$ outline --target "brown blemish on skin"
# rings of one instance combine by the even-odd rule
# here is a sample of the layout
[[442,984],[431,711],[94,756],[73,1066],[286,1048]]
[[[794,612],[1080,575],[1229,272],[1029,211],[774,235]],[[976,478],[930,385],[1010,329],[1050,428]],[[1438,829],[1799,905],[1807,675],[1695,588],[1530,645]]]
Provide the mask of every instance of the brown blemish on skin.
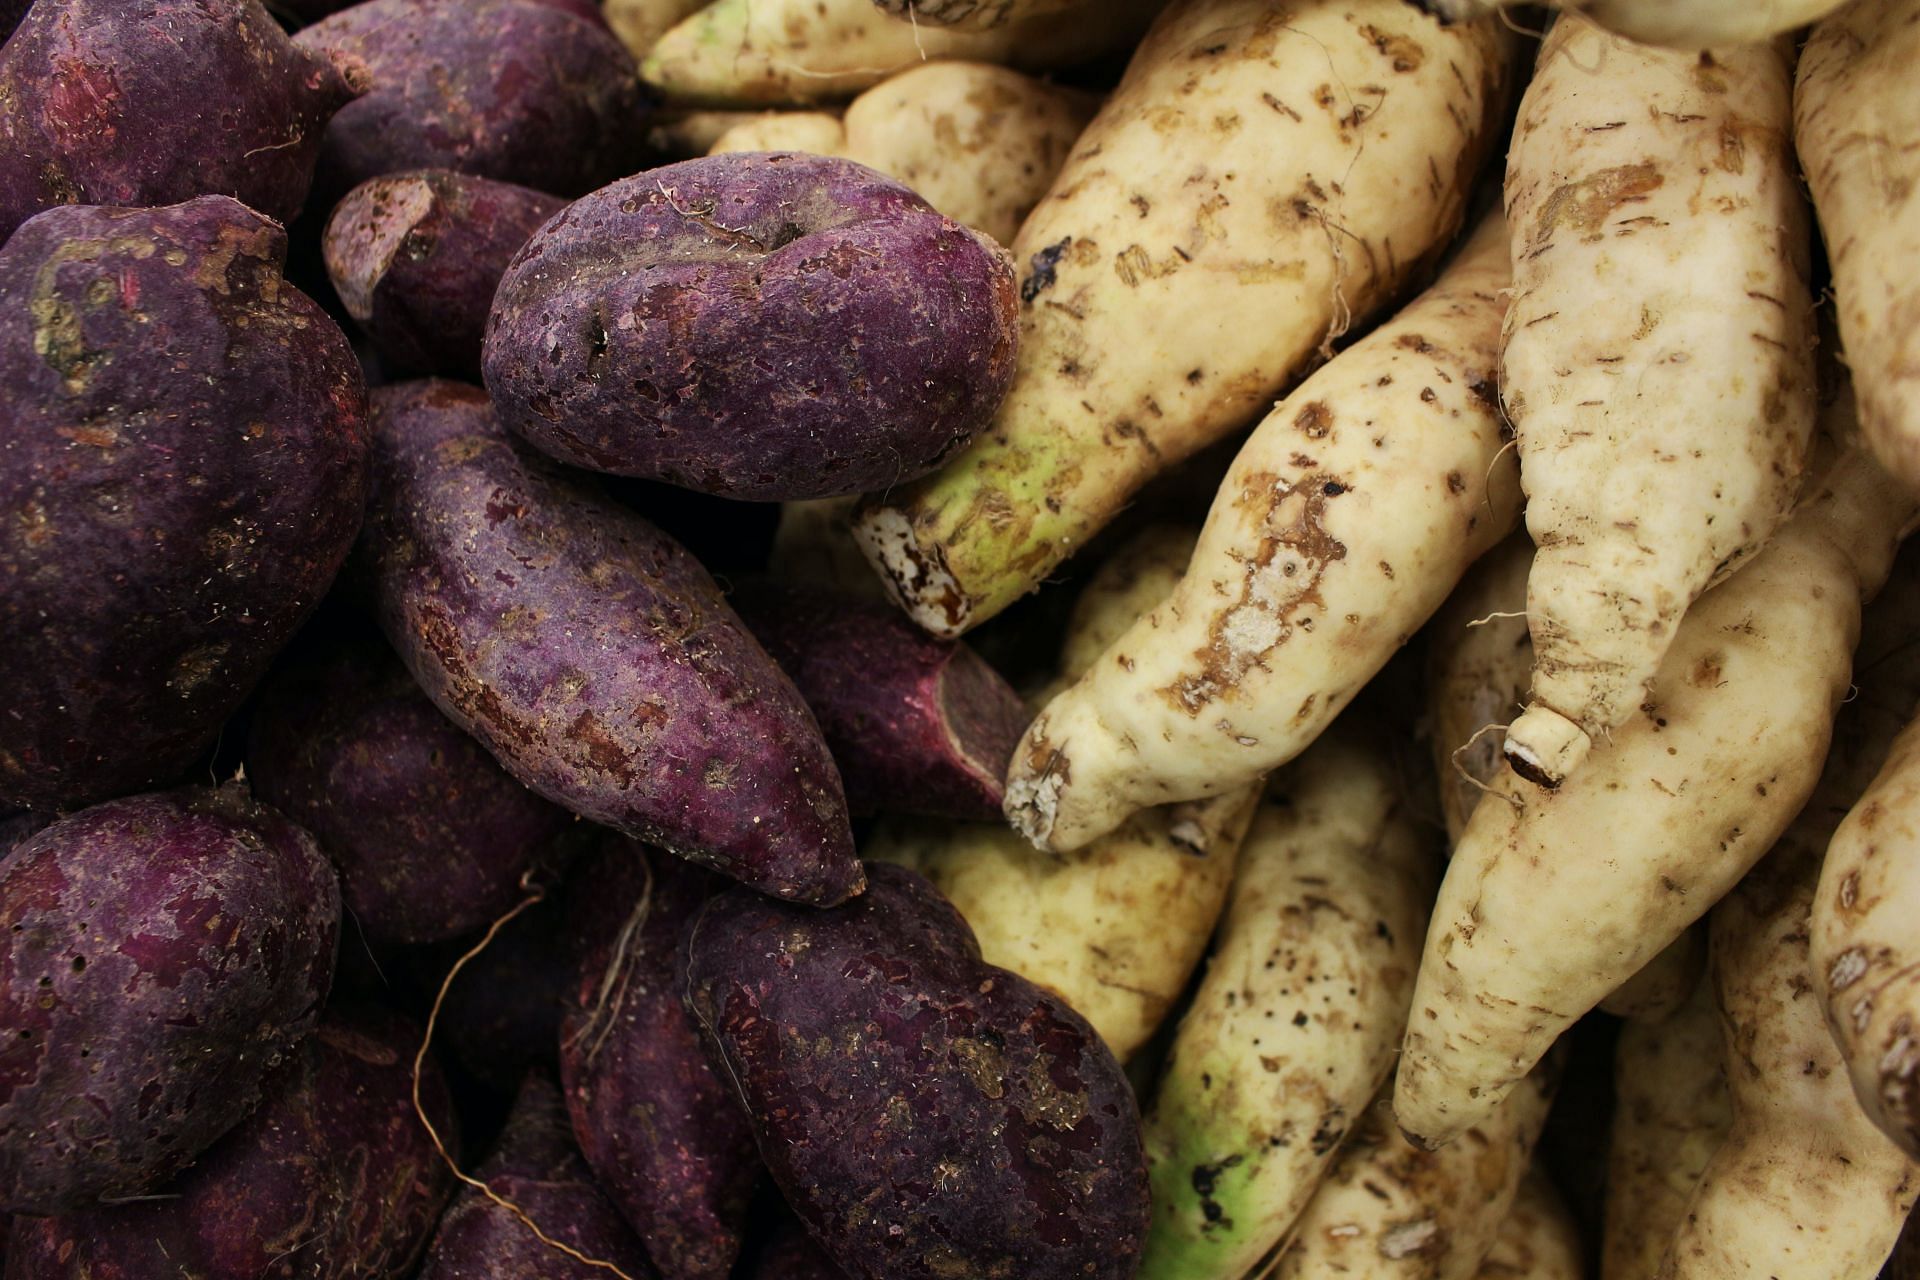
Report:
[[1586,241],[1597,241],[1603,234],[1606,223],[1621,206],[1639,202],[1663,185],[1664,177],[1652,162],[1634,165],[1618,166],[1600,171],[1578,182],[1562,185],[1550,195],[1543,206],[1528,245],[1528,252],[1535,255],[1548,247],[1554,232],[1564,224]]

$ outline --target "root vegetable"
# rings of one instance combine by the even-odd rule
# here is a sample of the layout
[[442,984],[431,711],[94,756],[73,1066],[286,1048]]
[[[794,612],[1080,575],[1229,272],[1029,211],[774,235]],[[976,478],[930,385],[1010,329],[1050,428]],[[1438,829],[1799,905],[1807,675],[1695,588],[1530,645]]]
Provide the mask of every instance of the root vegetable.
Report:
[[1441,604],[1473,561],[1511,531],[1519,517],[1520,490],[1495,401],[1498,336],[1508,264],[1505,230],[1496,215],[1478,230],[1439,281],[1401,313],[1308,379],[1269,416],[1235,458],[1181,586],[1113,645],[1076,686],[1054,699],[1026,731],[1008,778],[1008,816],[1041,849],[1075,849],[1143,806],[1203,798],[1246,785],[1303,751]]
[[844,100],[922,62],[954,59],[1008,64],[1031,72],[1075,65],[1132,47],[1164,0],[1110,0],[1078,12],[1040,15],[985,33],[902,23],[875,8],[871,0],[716,0],[662,35],[641,63],[642,79],[672,101],[722,107],[803,105]]
[[988,30],[1030,17],[1078,8],[1094,7],[1085,0],[874,0],[883,11],[906,20],[973,30]]
[[[1691,607],[1640,710],[1558,790],[1539,789],[1507,771],[1475,812],[1446,872],[1427,941],[1397,1083],[1396,1114],[1405,1131],[1431,1146],[1450,1141],[1490,1112],[1565,1029],[1671,943],[1737,882],[1786,827],[1812,790],[1849,677],[1862,604],[1887,578],[1899,533],[1916,505],[1863,451],[1848,448],[1819,472],[1797,512],[1762,554]],[[1844,399],[1835,408],[1833,438],[1846,438],[1851,409]]]
[[66,206],[35,216],[0,247],[0,512],[0,650],[18,679],[0,721],[0,803],[52,809],[76,806],[175,780],[206,749],[330,586],[362,523],[368,484],[368,434],[363,376],[346,339],[324,312],[283,279],[287,240],[281,227],[226,196],[206,196],[156,210]]
[[446,374],[478,382],[484,332],[494,293],[513,256],[566,201],[531,189],[449,170],[422,170],[384,175],[356,187],[334,209],[326,227],[323,245],[329,276],[345,308],[373,340],[385,373],[396,375]]
[[[1644,44],[1669,46],[1689,50],[1761,42],[1816,21],[1846,0],[1547,0],[1555,7],[1576,13],[1621,36]],[[1468,20],[1519,5],[1526,0],[1412,0],[1449,21]]]
[[1532,672],[1532,651],[1525,618],[1526,584],[1534,554],[1532,542],[1522,534],[1511,537],[1474,565],[1429,625],[1428,714],[1435,771],[1440,783],[1442,813],[1450,843],[1458,840],[1487,785],[1502,769],[1501,734],[1522,706]]
[[607,24],[637,62],[648,55],[661,36],[673,27],[703,9],[709,0],[605,0],[603,11]]
[[1688,54],[1636,45],[1569,13],[1550,32],[1521,105],[1504,188],[1513,239],[1513,291],[1501,357],[1501,397],[1516,434],[1535,554],[1527,607],[1536,665],[1528,710],[1507,729],[1504,752],[1516,770],[1545,786],[1559,785],[1600,737],[1635,715],[1690,602],[1763,546],[1793,506],[1815,417],[1814,310],[1808,290],[1810,220],[1791,147],[1791,50],[1782,42]]
[[772,893],[820,904],[843,901],[862,885],[839,778],[815,721],[791,683],[750,636],[705,570],[671,538],[518,442],[495,422],[484,393],[455,383],[430,381],[382,388],[374,400],[379,493],[365,543],[383,630],[438,708],[488,748],[510,773],[547,798],[589,819],[645,839]]
[[1578,1225],[1560,1194],[1536,1165],[1522,1181],[1506,1220],[1502,1223],[1493,1246],[1478,1270],[1475,1280],[1584,1280],[1586,1269]]
[[1511,43],[1493,21],[1444,28],[1400,0],[1319,1],[1280,8],[1263,0],[1176,0],[1142,43],[1123,79],[1011,246],[1022,275],[1023,343],[1014,387],[985,435],[935,476],[871,499],[856,528],[866,552],[915,621],[938,634],[958,635],[1032,591],[1122,508],[1147,480],[1255,417],[1334,340],[1393,300],[1449,242],[1464,216],[1468,191],[1503,104]]
[[1718,1003],[1711,980],[1698,981],[1686,1004],[1663,1021],[1634,1021],[1622,1030],[1615,1057],[1615,1109],[1609,1146],[1601,1273],[1604,1280],[1654,1280],[1664,1253],[1685,1218],[1687,1205],[1704,1170],[1725,1139],[1732,1117],[1724,1067]]
[[0,244],[33,213],[58,205],[159,206],[211,194],[230,196],[280,223],[291,223],[306,199],[328,121],[358,90],[334,63],[292,43],[257,0],[62,0],[33,8],[10,39],[0,19]]
[[1272,779],[1244,844],[1215,953],[1170,1051],[1145,1130],[1155,1213],[1140,1273],[1148,1280],[1240,1280],[1281,1242],[1334,1164],[1336,1150],[1388,1078],[1405,1020],[1424,922],[1436,880],[1436,851],[1399,798],[1383,736],[1347,725]]
[[1326,1179],[1296,1224],[1294,1237],[1272,1273],[1274,1280],[1319,1280],[1332,1274],[1359,1280],[1472,1280],[1500,1238],[1543,1125],[1558,1079],[1558,1064],[1546,1063],[1510,1094],[1459,1142],[1437,1151],[1420,1150],[1397,1130],[1385,1100],[1366,1110]]
[[1910,262],[1920,250],[1920,107],[1911,89],[1913,69],[1920,56],[1920,0],[1856,0],[1816,27],[1802,56],[1796,85],[1795,138],[1831,261],[1840,333],[1860,399],[1862,424],[1870,446],[1889,471],[1920,490],[1920,277],[1889,265]]
[[484,354],[486,385],[502,422],[543,450],[574,466],[658,480],[717,496],[754,500],[817,498],[876,489],[927,472],[989,420],[1013,375],[1017,333],[1012,271],[1000,246],[942,216],[899,182],[838,158],[771,152],[713,156],[648,171],[577,200],[539,230],[510,264],[494,298]]

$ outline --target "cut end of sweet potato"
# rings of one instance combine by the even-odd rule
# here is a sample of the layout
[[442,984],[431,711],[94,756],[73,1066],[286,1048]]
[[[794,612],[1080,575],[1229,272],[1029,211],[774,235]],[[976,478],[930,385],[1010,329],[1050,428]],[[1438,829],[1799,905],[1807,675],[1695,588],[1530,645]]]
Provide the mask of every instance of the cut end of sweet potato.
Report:
[[1583,762],[1592,745],[1590,737],[1579,726],[1552,709],[1533,703],[1508,730],[1503,748],[1509,765],[1519,776],[1541,787],[1556,788]]
[[972,626],[972,601],[954,575],[948,570],[938,547],[921,548],[908,517],[896,507],[876,506],[856,514],[853,531],[856,542],[880,576],[890,597],[923,629],[941,638],[958,638]]
[[949,750],[956,772],[978,787],[980,820],[994,820],[1001,813],[1005,799],[1005,780],[1014,752],[1029,719],[1025,704],[1007,682],[970,648],[958,647],[938,681],[938,702]]
[[377,179],[356,188],[335,208],[324,235],[323,250],[328,273],[344,306],[355,320],[365,325],[373,316],[375,292],[412,234],[433,209],[436,195],[425,176],[417,173]]

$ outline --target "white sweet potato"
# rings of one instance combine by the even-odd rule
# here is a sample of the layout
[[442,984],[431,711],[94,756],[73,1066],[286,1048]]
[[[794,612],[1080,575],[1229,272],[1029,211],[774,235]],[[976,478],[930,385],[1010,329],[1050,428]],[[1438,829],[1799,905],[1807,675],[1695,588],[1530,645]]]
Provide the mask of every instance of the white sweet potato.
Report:
[[[862,851],[870,859],[901,863],[928,877],[971,924],[987,961],[1054,989],[1090,1021],[1117,1057],[1125,1061],[1153,1035],[1186,987],[1222,912],[1259,789],[1255,786],[1208,802],[1144,811],[1110,835],[1064,858],[1048,857],[1001,824],[890,822],[875,832]],[[1118,550],[1081,592],[1063,644],[1062,677],[1077,674],[1077,665],[1164,596],[1181,573],[1196,536],[1194,530],[1153,525]]]
[[1174,0],[1139,47],[1125,76],[1011,246],[1022,278],[1023,339],[1015,385],[988,429],[939,473],[869,500],[855,530],[906,611],[936,634],[958,635],[1035,589],[1127,503],[1145,481],[1259,415],[1329,343],[1391,302],[1449,242],[1464,216],[1470,184],[1500,117],[1513,42],[1494,21],[1444,27],[1401,0]]
[[1724,1070],[1718,1005],[1712,982],[1698,982],[1685,1005],[1664,1021],[1637,1021],[1622,1029],[1615,1056],[1615,1106],[1609,1143],[1601,1273],[1603,1280],[1653,1280],[1702,1173],[1724,1140],[1733,1119]]
[[[1735,884],[1783,831],[1813,789],[1849,676],[1862,602],[1884,582],[1914,501],[1861,449],[1841,451],[1767,550],[1690,609],[1636,717],[1619,727],[1557,791],[1535,787],[1508,770],[1474,813],[1448,867],[1428,936],[1397,1083],[1396,1114],[1405,1131],[1430,1145],[1448,1142],[1486,1115],[1570,1025],[1672,942]],[[1851,412],[1843,400],[1834,411],[1844,439]]]
[[1546,1063],[1457,1143],[1434,1152],[1415,1147],[1397,1130],[1385,1099],[1369,1109],[1296,1226],[1294,1238],[1271,1275],[1277,1280],[1472,1280],[1498,1240],[1542,1129],[1558,1080],[1557,1063]]
[[970,29],[992,29],[1020,19],[1098,4],[1101,0],[873,0],[881,10],[903,20]]
[[1275,409],[1243,446],[1218,494],[1185,579],[1166,603],[1146,616],[1033,722],[1015,755],[1006,790],[1008,817],[1042,849],[1075,849],[1143,806],[1201,798],[1240,786],[1291,759],[1309,745],[1443,601],[1470,565],[1516,526],[1521,492],[1496,405],[1497,346],[1507,273],[1506,231],[1496,214],[1475,233],[1437,283],[1392,319],[1309,378]]
[[[1725,1039],[1724,1061],[1734,1116],[1728,1135],[1703,1172],[1657,1272],[1659,1280],[1873,1280],[1893,1249],[1920,1188],[1920,1164],[1901,1151],[1860,1108],[1825,1017],[1809,958],[1809,926],[1822,855],[1835,816],[1820,795],[1769,854],[1712,913],[1712,968]],[[1831,763],[1821,791],[1830,792],[1837,780]]]
[[641,78],[674,102],[724,107],[799,105],[843,101],[922,61],[956,59],[1007,64],[1035,72],[1068,66],[1126,49],[1139,38],[1163,0],[1113,0],[1076,12],[1042,14],[983,32],[904,23],[878,10],[870,0],[716,0],[664,33],[641,63]]
[[1345,723],[1271,782],[1246,840],[1215,953],[1170,1051],[1145,1130],[1154,1212],[1141,1270],[1142,1280],[1238,1280],[1280,1243],[1333,1163],[1335,1150],[1391,1072],[1437,868],[1435,843],[1403,802],[1383,735]]
[[1450,843],[1459,838],[1486,785],[1501,771],[1504,727],[1521,711],[1532,670],[1532,651],[1524,614],[1527,580],[1534,552],[1532,542],[1523,535],[1512,536],[1477,562],[1430,624],[1427,710],[1435,772],[1440,784],[1441,808]]
[[[1555,7],[1581,14],[1610,31],[1642,43],[1690,50],[1763,41],[1818,20],[1846,0],[1547,0]],[[1450,20],[1466,20],[1530,2],[1526,0],[1414,0]]]
[[1913,91],[1916,65],[1920,65],[1920,0],[1856,0],[1816,27],[1801,57],[1796,86],[1795,137],[1831,262],[1841,335],[1860,400],[1862,421],[1869,444],[1890,472],[1920,490],[1920,276],[1909,265],[1920,259],[1920,95]]
[[1691,54],[1634,44],[1569,13],[1554,23],[1521,105],[1505,183],[1513,240],[1513,293],[1502,352],[1501,397],[1518,439],[1529,529],[1537,545],[1527,604],[1536,662],[1529,709],[1508,729],[1504,751],[1517,770],[1545,786],[1558,785],[1598,738],[1634,715],[1690,601],[1764,544],[1794,503],[1815,418],[1814,313],[1808,289],[1811,222],[1791,148],[1791,60],[1786,46],[1761,44]]
[[1508,1215],[1501,1225],[1493,1246],[1476,1275],[1476,1280],[1583,1280],[1586,1270],[1578,1225],[1561,1195],[1537,1165],[1523,1178]]
[[717,140],[712,152],[793,149],[845,157],[900,179],[943,213],[1007,244],[1045,193],[1097,106],[1091,95],[1047,83],[1006,68],[985,63],[952,61],[925,64],[894,76],[853,100],[842,117],[820,112],[773,113],[741,124]]
[[608,25],[636,60],[645,58],[659,38],[674,26],[705,7],[709,0],[603,0],[601,11]]

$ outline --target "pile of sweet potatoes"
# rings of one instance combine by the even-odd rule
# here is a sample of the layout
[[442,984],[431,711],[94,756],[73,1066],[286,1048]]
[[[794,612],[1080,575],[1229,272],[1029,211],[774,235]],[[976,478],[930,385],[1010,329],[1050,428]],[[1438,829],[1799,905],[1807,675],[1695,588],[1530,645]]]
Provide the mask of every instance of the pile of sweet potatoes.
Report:
[[1537,41],[1482,0],[0,0],[0,672],[0,1276],[7,1280],[1580,1280],[1914,1280],[1920,1125],[1920,567],[1898,549],[1919,515],[1920,0],[1565,0]]

